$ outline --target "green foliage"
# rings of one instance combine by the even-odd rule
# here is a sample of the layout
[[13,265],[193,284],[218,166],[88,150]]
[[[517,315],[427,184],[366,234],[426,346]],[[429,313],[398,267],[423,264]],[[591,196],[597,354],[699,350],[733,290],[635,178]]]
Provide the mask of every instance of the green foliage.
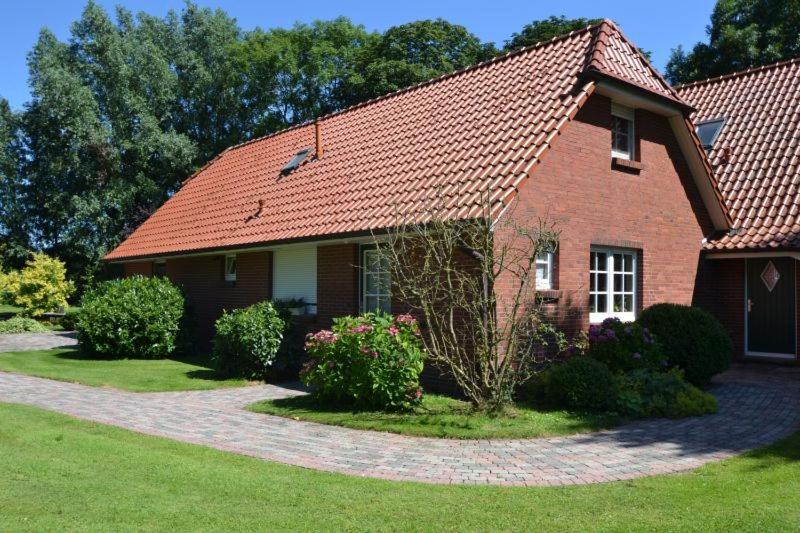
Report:
[[64,316],[59,319],[58,323],[64,330],[68,331],[72,331],[76,330],[79,317],[80,309],[70,308],[66,310],[66,311]]
[[713,376],[729,368],[733,353],[733,344],[725,328],[710,314],[698,308],[694,307],[663,303],[652,306],[643,311],[637,321],[650,330],[658,339],[663,348],[669,364],[682,370],[688,382],[698,385],[706,385]]
[[419,386],[419,376],[423,369],[424,355],[417,322],[410,315],[401,315],[395,318],[383,313],[368,313],[358,317],[346,317],[335,319],[332,331],[324,330],[307,336],[306,347],[311,358],[300,375],[305,383],[314,388],[314,395],[323,400],[356,407],[389,410],[407,409],[419,402],[422,392]]
[[505,42],[505,50],[513,50],[527,46],[531,46],[574,31],[579,30],[598,23],[603,19],[593,19],[581,18],[569,19],[563,16],[551,16],[547,19],[537,20],[525,25],[518,33],[513,33],[510,39]]
[[546,392],[547,400],[565,408],[594,411],[612,410],[616,407],[617,391],[616,381],[614,375],[604,363],[590,357],[582,356],[569,358],[566,362],[554,366],[542,377],[540,382]]
[[17,316],[4,321],[0,321],[0,334],[10,334],[30,332],[38,333],[50,331],[46,326],[31,318]]
[[245,308],[226,312],[216,321],[213,353],[214,363],[220,375],[226,377],[243,377],[257,379],[265,379],[281,345],[286,324],[270,301],[264,301]]
[[650,333],[648,329],[637,323],[624,323],[616,318],[608,318],[598,325],[590,325],[588,337],[589,342],[588,355],[606,364],[612,372],[623,372],[636,369],[645,368],[656,370],[666,368],[666,359],[660,345]]
[[635,416],[679,418],[689,416],[697,416],[717,412],[717,400],[711,395],[684,381],[681,372],[674,369],[668,372],[654,372],[649,370],[641,369],[632,371],[625,375],[620,376],[618,385],[620,393],[619,407],[626,414]]
[[112,357],[154,359],[168,357],[175,351],[177,338],[184,313],[184,297],[180,290],[166,278],[134,276],[128,278],[101,283],[95,288],[86,292],[82,300],[82,308],[77,322],[78,340],[83,350],[88,353]]
[[711,16],[711,22],[707,29],[709,43],[696,43],[688,53],[680,46],[673,50],[666,68],[666,77],[673,84],[686,83],[800,56],[800,40],[796,37],[800,24],[800,2],[796,0],[718,0]]
[[39,316],[48,312],[53,312],[68,307],[67,299],[74,290],[74,284],[66,279],[66,269],[64,263],[43,253],[33,253],[22,270],[0,275],[0,293],[5,293],[12,303],[22,308],[22,314],[29,316]]

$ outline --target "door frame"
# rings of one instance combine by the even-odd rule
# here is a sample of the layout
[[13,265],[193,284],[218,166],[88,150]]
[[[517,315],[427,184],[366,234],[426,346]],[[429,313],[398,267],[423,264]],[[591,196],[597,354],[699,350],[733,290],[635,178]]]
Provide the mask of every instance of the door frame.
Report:
[[[744,310],[744,355],[747,357],[752,357],[772,359],[793,360],[797,360],[797,353],[776,353],[751,351],[749,348],[749,314],[748,310],[749,290],[749,286],[748,282],[749,276],[749,259],[755,259],[760,257],[758,256],[744,257]],[[797,308],[797,266],[798,258],[791,262],[793,266],[792,276],[794,276],[795,288],[793,295],[795,310],[795,326],[793,329],[795,337],[795,351],[798,351],[798,330],[797,323],[798,319]],[[762,256],[761,257],[766,258],[769,256]]]

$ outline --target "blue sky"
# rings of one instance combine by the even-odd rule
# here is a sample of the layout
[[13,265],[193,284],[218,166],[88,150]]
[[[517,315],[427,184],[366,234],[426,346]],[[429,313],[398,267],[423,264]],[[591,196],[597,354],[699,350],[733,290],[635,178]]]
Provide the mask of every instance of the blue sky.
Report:
[[[568,17],[611,18],[621,25],[627,36],[642,48],[651,51],[656,67],[663,70],[671,49],[679,44],[687,46],[705,38],[705,30],[715,0],[676,0],[660,2],[644,2],[640,0],[608,1],[570,0],[551,1],[531,0],[442,0],[403,0],[390,2],[354,0],[345,1],[323,0],[284,1],[262,0],[196,0],[200,5],[223,9],[237,19],[242,28],[289,26],[298,20],[305,22],[344,15],[371,30],[383,30],[393,25],[421,19],[441,17],[464,26],[484,40],[490,40],[499,44],[529,21],[562,14]],[[84,0],[3,0],[0,4],[3,14],[0,24],[0,64],[3,73],[0,79],[0,95],[8,99],[14,108],[20,108],[28,98],[26,56],[36,39],[40,28],[47,27],[62,39],[67,39],[71,22],[78,18],[85,4]],[[97,2],[113,12],[114,6],[120,4],[132,11],[143,11],[162,16],[171,8],[180,9],[184,0],[100,0]]]

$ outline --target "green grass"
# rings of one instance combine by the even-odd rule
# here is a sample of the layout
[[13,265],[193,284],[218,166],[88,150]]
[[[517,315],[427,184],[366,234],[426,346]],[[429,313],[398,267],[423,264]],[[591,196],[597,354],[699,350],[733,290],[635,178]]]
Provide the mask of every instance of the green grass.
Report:
[[9,318],[14,315],[15,315],[21,311],[21,308],[12,305],[4,304],[0,304],[0,319]]
[[422,405],[410,412],[390,413],[375,411],[357,411],[321,404],[309,396],[303,396],[258,402],[247,407],[251,411],[304,420],[359,429],[373,430],[419,436],[464,439],[504,438],[525,438],[580,433],[610,427],[618,422],[617,417],[611,415],[577,414],[564,411],[538,411],[521,405],[500,417],[473,411],[468,403],[443,396],[424,395]]
[[134,433],[24,406],[0,404],[0,531],[83,530],[262,530],[500,530],[735,531],[793,531],[800,522],[800,433],[774,446],[685,474],[647,478],[626,482],[562,488],[517,488],[440,486],[357,478],[297,468]]
[[147,360],[121,359],[94,359],[83,355],[76,349],[56,349],[47,350],[0,353],[0,370],[101,387],[111,387],[138,392],[189,390],[204,390],[225,387],[246,385],[246,381],[238,379],[222,380],[217,378],[214,371],[199,361],[182,361],[171,359]]

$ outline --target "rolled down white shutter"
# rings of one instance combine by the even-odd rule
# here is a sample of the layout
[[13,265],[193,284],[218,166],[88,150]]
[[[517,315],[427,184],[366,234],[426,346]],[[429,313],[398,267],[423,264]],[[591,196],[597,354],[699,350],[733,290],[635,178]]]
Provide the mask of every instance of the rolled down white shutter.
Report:
[[297,299],[302,298],[309,305],[307,312],[315,313],[317,298],[317,247],[295,247],[276,250],[273,254],[273,300],[288,299]]

